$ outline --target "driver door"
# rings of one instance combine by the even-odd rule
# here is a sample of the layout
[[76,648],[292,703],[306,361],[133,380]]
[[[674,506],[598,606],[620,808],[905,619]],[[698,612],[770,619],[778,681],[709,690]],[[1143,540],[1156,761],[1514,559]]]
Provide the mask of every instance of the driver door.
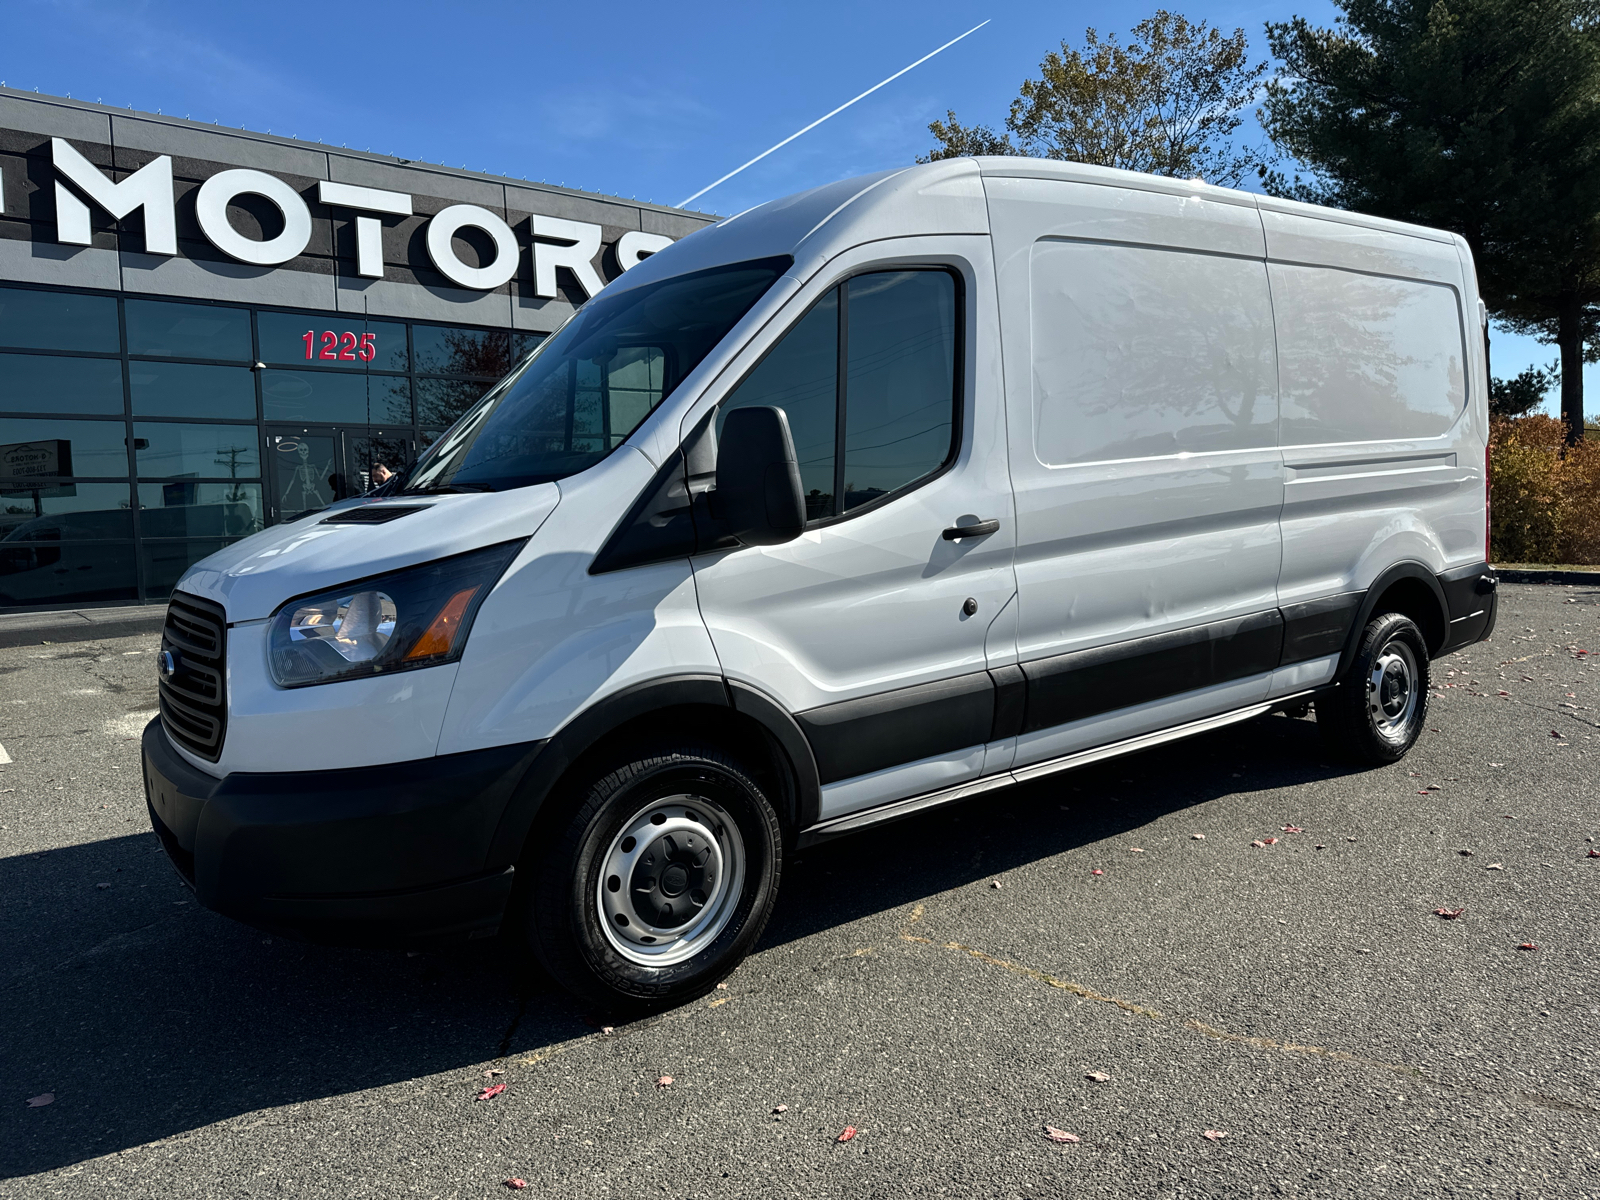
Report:
[[823,819],[961,782],[981,773],[992,730],[995,698],[986,645],[991,624],[1014,594],[1012,509],[997,384],[969,367],[975,322],[968,304],[985,271],[937,261],[910,267],[855,272],[826,289],[722,402],[719,416],[743,404],[781,406],[788,416],[807,498],[808,528],[792,543],[701,554],[693,562],[701,609],[727,677],[761,691],[795,715],[812,746],[823,785]]

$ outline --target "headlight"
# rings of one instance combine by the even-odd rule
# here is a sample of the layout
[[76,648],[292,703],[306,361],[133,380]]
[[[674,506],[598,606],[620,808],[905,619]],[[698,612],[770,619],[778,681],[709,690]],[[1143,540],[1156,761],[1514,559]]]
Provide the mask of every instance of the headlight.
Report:
[[278,686],[292,688],[441,664],[459,659],[478,607],[523,544],[519,540],[362,581],[288,602],[273,616],[269,640],[269,665]]

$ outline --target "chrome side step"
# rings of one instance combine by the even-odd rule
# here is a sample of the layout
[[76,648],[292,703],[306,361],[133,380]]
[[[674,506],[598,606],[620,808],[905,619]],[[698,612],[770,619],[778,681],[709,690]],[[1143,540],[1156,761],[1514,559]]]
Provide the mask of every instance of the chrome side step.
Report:
[[993,790],[1204,733],[1257,717],[1315,692],[1315,688],[1195,721],[999,773],[968,782],[820,822],[800,832],[799,845],[803,847],[839,835],[894,820],[928,809]]

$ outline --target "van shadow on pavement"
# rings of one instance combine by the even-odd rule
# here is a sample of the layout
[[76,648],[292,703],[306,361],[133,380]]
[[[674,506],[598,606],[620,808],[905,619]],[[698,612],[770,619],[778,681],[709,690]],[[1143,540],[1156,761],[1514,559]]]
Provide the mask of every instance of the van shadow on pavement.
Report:
[[[317,947],[274,938],[198,909],[148,833],[0,860],[0,1081],[0,1178],[33,1174],[147,1143],[244,1113],[391,1085],[582,1036],[596,1023],[502,944],[486,943],[423,955]],[[1150,752],[982,797],[980,805],[958,805],[802,852],[786,872],[779,906],[761,946],[782,944],[1137,828],[1167,813],[1225,797],[1241,788],[1233,772],[1249,761],[1249,789],[1302,783],[1346,773],[1323,763],[1314,724],[1273,717],[1191,740],[1181,752]],[[26,1108],[25,1099],[48,1092],[57,1098],[46,1110]]]

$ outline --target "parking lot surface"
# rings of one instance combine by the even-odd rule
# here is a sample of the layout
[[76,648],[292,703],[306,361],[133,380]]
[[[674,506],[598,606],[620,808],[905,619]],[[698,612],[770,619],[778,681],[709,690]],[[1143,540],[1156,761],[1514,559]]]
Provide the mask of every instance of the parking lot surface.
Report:
[[491,943],[422,954],[326,949],[269,937],[198,908],[148,831],[137,740],[154,707],[153,635],[0,650],[0,1180],[0,1196],[492,1196],[520,1178],[530,1195],[567,1197],[1468,1196],[1600,1197],[1600,669],[1600,589],[1507,585],[1494,640],[1436,663],[1430,729],[1403,763],[1356,772],[1324,754],[1314,721],[1278,716],[980,799],[801,853],[786,866],[778,910],[758,950],[711,999],[612,1030],[541,980],[511,947]]

